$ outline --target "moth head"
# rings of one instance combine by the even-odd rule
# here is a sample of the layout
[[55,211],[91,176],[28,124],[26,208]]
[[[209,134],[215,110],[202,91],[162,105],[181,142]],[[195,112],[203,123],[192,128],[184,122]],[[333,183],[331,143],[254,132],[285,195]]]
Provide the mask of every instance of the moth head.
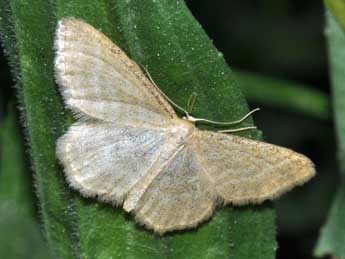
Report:
[[186,112],[185,115],[186,113],[186,115],[182,117],[182,119],[187,121],[193,124],[195,124],[195,123],[198,119],[190,115],[190,114]]

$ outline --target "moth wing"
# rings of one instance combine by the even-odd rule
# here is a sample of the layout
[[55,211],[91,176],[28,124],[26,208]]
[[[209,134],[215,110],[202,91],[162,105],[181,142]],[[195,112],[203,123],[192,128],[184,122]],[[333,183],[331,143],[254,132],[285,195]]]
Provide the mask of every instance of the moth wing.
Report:
[[169,231],[194,227],[199,223],[211,216],[214,210],[215,205],[215,201],[213,193],[208,187],[206,179],[204,179],[198,164],[194,157],[192,152],[188,149],[184,148],[176,154],[162,170],[160,174],[154,179],[139,200],[133,212],[137,221],[158,233],[162,234]]
[[67,179],[71,186],[75,189],[79,190],[84,196],[91,197],[97,196],[99,200],[106,201],[115,204],[121,204],[129,190],[149,171],[151,166],[161,154],[162,150],[166,142],[165,131],[158,129],[149,129],[133,127],[116,127],[111,123],[99,123],[86,122],[71,126],[67,133],[60,138],[57,143],[57,156],[64,166]]
[[158,124],[164,119],[176,117],[172,108],[156,89],[143,73],[136,63],[129,59],[125,53],[108,38],[103,34],[90,25],[80,20],[72,18],[65,18],[60,21],[57,27],[55,41],[56,56],[55,63],[55,70],[56,78],[67,106],[73,110],[78,116],[86,116],[106,121],[115,121],[119,124],[127,125],[140,124],[148,121],[152,124]]
[[215,191],[225,202],[235,204],[260,203],[267,199],[273,199],[297,185],[301,185],[315,175],[314,165],[308,158],[289,149],[237,136],[207,131],[198,130],[190,140],[188,144],[196,156],[204,173]]

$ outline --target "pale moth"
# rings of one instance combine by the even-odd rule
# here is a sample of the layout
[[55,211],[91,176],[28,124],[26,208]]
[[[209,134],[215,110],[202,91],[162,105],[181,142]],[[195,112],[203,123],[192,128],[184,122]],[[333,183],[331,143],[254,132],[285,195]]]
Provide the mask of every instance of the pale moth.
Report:
[[191,116],[179,118],[163,94],[143,72],[137,64],[126,56],[124,52],[102,33],[83,21],[72,18],[64,18],[58,23],[55,41],[56,54],[55,65],[55,76],[66,106],[76,114],[77,120],[57,142],[57,156],[64,168],[68,183],[85,197],[95,197],[101,201],[123,206],[124,210],[133,214],[138,222],[160,234],[170,231],[194,227],[211,217],[217,204],[229,204],[238,205],[263,202],[264,200],[276,198],[293,187],[304,183],[315,174],[313,163],[308,158],[289,149],[224,133],[196,129]]

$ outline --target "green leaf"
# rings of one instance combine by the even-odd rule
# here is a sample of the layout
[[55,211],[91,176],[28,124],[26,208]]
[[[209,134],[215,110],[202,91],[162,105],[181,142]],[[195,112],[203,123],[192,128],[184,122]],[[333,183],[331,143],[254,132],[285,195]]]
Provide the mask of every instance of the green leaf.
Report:
[[340,24],[336,18],[337,12],[333,13],[332,9],[327,11],[327,35],[329,52],[331,79],[332,83],[333,101],[338,149],[338,158],[341,175],[341,179],[335,199],[333,203],[326,223],[323,227],[314,253],[318,256],[322,256],[329,254],[336,258],[345,258],[345,190],[345,135],[345,87],[344,83],[345,77],[345,66],[344,62],[345,56],[345,36],[344,27]]
[[[100,203],[94,200],[81,198],[78,193],[69,190],[61,169],[57,164],[54,153],[56,140],[70,124],[70,117],[64,109],[54,81],[53,70],[53,35],[57,20],[66,16],[82,18],[103,32],[126,51],[137,62],[146,66],[155,81],[165,93],[180,105],[184,107],[189,96],[194,90],[198,95],[194,115],[219,120],[236,120],[248,112],[247,105],[235,81],[234,76],[226,64],[221,53],[217,51],[201,27],[195,20],[183,1],[156,0],[150,1],[129,0],[107,1],[76,0],[64,1],[49,1],[9,0],[10,6],[6,19],[12,19],[14,27],[9,30],[2,27],[3,35],[13,30],[18,56],[18,68],[21,78],[23,102],[32,158],[35,166],[36,183],[41,209],[44,229],[48,243],[59,258],[182,258],[274,258],[276,247],[275,237],[274,210],[268,205],[258,207],[230,208],[219,209],[210,221],[193,230],[182,231],[159,237],[139,226],[119,208],[115,208]],[[257,133],[243,131],[242,136],[257,137]],[[247,120],[243,126],[252,124],[252,120]],[[0,0],[3,4],[7,0]]]
[[307,115],[322,119],[330,119],[331,115],[331,110],[329,98],[323,93],[308,86],[302,84],[273,78],[249,72],[234,70],[239,81],[241,87],[248,101],[270,106],[277,107],[298,112]]

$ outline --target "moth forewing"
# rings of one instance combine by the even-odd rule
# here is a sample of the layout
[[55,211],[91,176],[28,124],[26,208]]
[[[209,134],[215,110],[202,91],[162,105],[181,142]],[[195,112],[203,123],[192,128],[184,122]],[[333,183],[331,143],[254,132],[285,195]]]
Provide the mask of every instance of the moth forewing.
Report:
[[278,197],[283,193],[298,185],[302,184],[315,175],[315,171],[313,163],[306,157],[289,149],[266,143],[236,136],[221,133],[206,131],[197,131],[194,138],[190,140],[190,144],[202,166],[204,172],[210,180],[214,187],[217,193],[225,203],[229,203],[237,205],[252,203],[260,203],[267,199],[273,199]]

